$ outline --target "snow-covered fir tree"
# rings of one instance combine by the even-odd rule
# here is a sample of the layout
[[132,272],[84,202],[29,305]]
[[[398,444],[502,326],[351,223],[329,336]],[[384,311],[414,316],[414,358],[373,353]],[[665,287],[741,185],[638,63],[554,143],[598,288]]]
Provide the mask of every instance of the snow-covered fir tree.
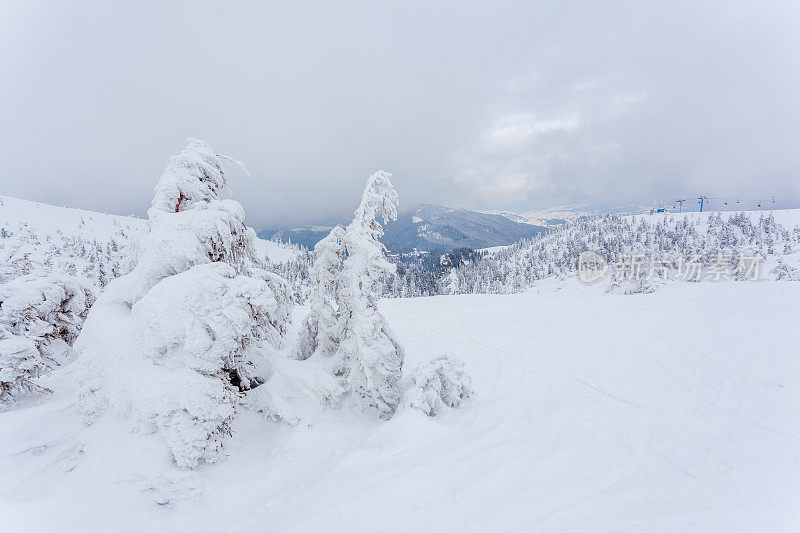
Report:
[[379,221],[396,220],[398,197],[387,172],[379,171],[370,176],[353,221],[343,230],[338,226],[315,246],[315,261],[312,268],[313,291],[309,300],[310,310],[302,325],[294,355],[299,359],[318,361],[331,370],[338,378],[344,392],[361,408],[374,411],[383,419],[391,418],[405,396],[407,406],[419,409],[431,417],[439,412],[442,406],[457,407],[471,394],[470,381],[458,359],[451,355],[425,363],[416,369],[406,381],[402,379],[404,349],[376,305],[388,279],[397,284],[396,266],[387,260],[385,246],[379,241],[385,230]]
[[379,241],[385,230],[378,220],[396,220],[398,197],[387,172],[379,171],[370,176],[353,220],[344,230],[337,227],[315,247],[316,257],[312,271],[314,285],[309,314],[302,326],[296,354],[302,360],[317,354],[339,379],[346,394],[360,407],[375,411],[381,418],[390,418],[399,404],[402,394],[400,383],[404,354],[403,349],[377,306],[385,278],[395,272],[395,266],[386,259],[384,245]]
[[339,346],[337,374],[343,378],[345,388],[361,407],[375,410],[381,418],[391,418],[401,399],[400,382],[404,357],[403,348],[377,307],[384,278],[395,270],[395,266],[385,258],[385,246],[379,241],[385,230],[377,219],[382,218],[384,224],[397,218],[398,195],[390,181],[391,174],[379,170],[370,176],[353,221],[347,226],[344,237],[346,255],[339,282],[341,290],[340,311],[343,321],[341,341]]
[[90,422],[109,407],[137,428],[150,427],[164,438],[177,465],[188,468],[218,460],[236,414],[240,393],[265,382],[264,369],[258,365],[258,348],[264,342],[278,346],[287,328],[291,307],[289,285],[278,276],[262,269],[254,248],[255,232],[244,225],[244,213],[239,203],[218,198],[227,181],[219,156],[204,142],[191,138],[187,147],[178,156],[173,156],[156,186],[153,202],[148,212],[149,228],[130,249],[135,251],[135,266],[128,274],[112,281],[91,311],[77,344],[82,384],[81,401],[86,419]]
[[341,293],[340,278],[345,255],[345,229],[336,225],[327,236],[318,242],[314,248],[316,258],[311,269],[311,278],[314,289],[311,295],[309,305],[311,310],[301,325],[295,356],[303,361],[315,354],[331,357],[338,349],[342,334]]

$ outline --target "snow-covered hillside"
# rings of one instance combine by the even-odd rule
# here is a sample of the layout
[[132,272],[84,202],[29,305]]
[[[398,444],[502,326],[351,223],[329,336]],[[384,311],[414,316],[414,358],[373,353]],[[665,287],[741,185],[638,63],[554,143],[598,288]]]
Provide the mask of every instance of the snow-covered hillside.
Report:
[[127,243],[130,236],[146,225],[146,221],[135,218],[54,206],[4,196],[0,196],[0,258],[4,263],[0,276],[7,279],[28,273],[64,273],[81,279],[99,289],[125,269],[121,251]]
[[[86,431],[77,408],[72,366],[58,370],[45,382],[58,392],[48,404],[0,415],[0,514],[9,531],[81,530],[160,531],[262,530],[297,531],[796,531],[800,518],[800,361],[797,357],[800,284],[769,281],[719,284],[672,284],[655,293],[631,296],[607,295],[601,287],[551,281],[518,295],[472,295],[386,300],[380,306],[406,348],[408,366],[449,350],[464,358],[478,395],[464,408],[431,419],[414,410],[401,410],[390,422],[380,422],[346,411],[325,411],[294,427],[246,414],[238,420],[226,461],[189,472],[178,470],[144,437],[95,426]],[[295,323],[306,313],[298,308]]]
[[[7,278],[33,271],[59,272],[70,273],[95,285],[101,287],[118,274],[124,262],[122,250],[130,237],[147,226],[147,221],[133,216],[123,216],[49,205],[0,195],[0,258],[5,264]],[[287,244],[258,239],[256,246],[259,254],[274,264],[282,264],[294,258],[298,252],[297,248]]]
[[118,228],[141,228],[147,222],[134,216],[124,216],[59,206],[50,205],[32,201],[0,195],[0,226],[8,228],[20,224],[26,224],[43,233],[55,233],[59,231],[68,236],[72,236],[90,233],[100,240],[108,240],[118,233]]
[[[450,294],[467,293],[504,293],[515,292],[554,276],[574,276],[584,253],[592,254],[603,263],[603,277],[613,285],[626,266],[635,279],[633,286],[622,289],[637,292],[653,290],[664,281],[677,279],[691,281],[743,279],[742,268],[751,268],[750,277],[777,279],[800,279],[800,210],[785,210],[773,212],[703,213],[587,217],[566,223],[542,236],[506,247],[493,249],[480,259],[451,270],[440,282],[443,291]],[[720,276],[706,276],[715,269],[720,271]],[[686,276],[690,266],[698,276]]]

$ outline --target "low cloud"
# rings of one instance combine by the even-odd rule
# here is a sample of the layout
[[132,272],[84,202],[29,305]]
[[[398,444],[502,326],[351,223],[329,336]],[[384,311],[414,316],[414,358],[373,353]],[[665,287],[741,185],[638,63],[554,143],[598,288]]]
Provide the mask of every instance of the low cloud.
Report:
[[244,160],[254,177],[231,170],[231,194],[245,205],[249,223],[257,227],[327,222],[347,218],[356,204],[366,176],[378,168],[392,170],[403,208],[422,201],[480,208],[527,208],[574,203],[648,202],[655,195],[800,194],[800,154],[795,145],[800,113],[800,66],[793,51],[800,49],[800,7],[791,1],[769,6],[727,2],[556,2],[365,3],[257,4],[244,7],[206,1],[124,5],[88,0],[67,4],[14,0],[0,4],[0,67],[5,75],[0,97],[6,103],[0,127],[0,192],[41,201],[121,213],[143,213],[170,154],[180,150],[187,136],[203,138],[218,150]]

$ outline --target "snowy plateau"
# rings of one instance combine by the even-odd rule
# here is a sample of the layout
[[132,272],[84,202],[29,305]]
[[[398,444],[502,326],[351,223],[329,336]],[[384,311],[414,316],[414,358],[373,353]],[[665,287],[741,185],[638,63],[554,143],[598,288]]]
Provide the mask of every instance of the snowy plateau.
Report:
[[[574,273],[545,271],[498,289],[475,290],[481,269],[464,267],[457,291],[432,297],[380,299],[378,308],[405,352],[403,369],[425,369],[444,354],[455,354],[471,378],[472,395],[456,408],[436,409],[434,417],[401,401],[388,421],[359,409],[321,405],[308,393],[310,369],[290,354],[295,340],[308,332],[313,296],[296,301],[288,311],[292,319],[273,350],[269,380],[246,394],[266,396],[274,416],[238,405],[219,456],[188,469],[177,464],[169,439],[175,435],[144,419],[138,428],[104,415],[87,424],[78,358],[64,341],[52,342],[49,367],[35,382],[49,393],[23,398],[0,413],[0,529],[7,531],[782,531],[800,531],[800,295],[800,211],[774,211],[774,222],[786,229],[778,250],[771,243],[759,280],[688,283],[670,279],[646,290],[618,291],[603,283],[585,284]],[[90,289],[109,310],[102,323],[144,328],[113,314],[125,312],[105,290],[131,269],[125,252],[129,238],[147,230],[146,220],[69,209],[4,197],[0,198],[0,254],[5,284],[36,274],[68,274]],[[511,269],[524,254],[555,264],[548,250],[565,247],[575,233],[593,228],[584,222],[527,244],[498,251]],[[253,242],[259,260],[277,272],[300,257],[298,248],[258,239]],[[272,291],[261,295],[271,325],[281,289],[269,272],[259,273]],[[684,220],[703,228],[714,226],[713,213],[673,216],[673,228]],[[75,341],[86,350],[103,333],[89,312],[91,338]],[[130,399],[131,413],[145,412],[153,398]],[[295,401],[290,414],[282,411],[272,395]],[[623,221],[658,223],[661,215],[619,218]],[[227,287],[243,275],[224,271],[220,283]],[[754,228],[769,212],[743,214]],[[322,376],[311,384],[325,389],[327,383],[313,356],[309,360]],[[147,311],[150,292],[132,306]],[[329,246],[348,246],[347,235],[328,242]],[[78,321],[85,308],[60,313]],[[180,379],[179,368],[157,379]],[[249,286],[238,290],[253,302]]]

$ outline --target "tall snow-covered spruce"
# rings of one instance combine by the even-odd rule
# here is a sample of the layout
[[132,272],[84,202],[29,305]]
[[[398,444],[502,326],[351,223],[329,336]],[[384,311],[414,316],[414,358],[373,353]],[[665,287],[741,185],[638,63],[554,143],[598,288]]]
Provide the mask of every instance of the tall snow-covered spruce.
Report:
[[238,202],[218,198],[227,182],[220,158],[204,141],[189,138],[189,144],[179,155],[173,156],[155,188],[155,195],[148,213],[149,229],[135,245],[135,265],[129,273],[111,282],[92,309],[76,346],[79,355],[82,407],[89,422],[109,408],[118,416],[129,421],[134,428],[161,434],[178,465],[189,468],[219,459],[225,438],[230,435],[240,393],[261,384],[265,380],[258,364],[260,346],[265,342],[278,347],[287,327],[291,309],[290,292],[285,280],[258,267],[254,231],[244,225],[244,211]]
[[310,311],[303,323],[294,353],[295,358],[316,360],[336,375],[344,392],[362,409],[374,411],[383,419],[391,419],[405,395],[405,405],[422,411],[429,416],[434,416],[441,411],[442,406],[457,407],[472,393],[471,385],[462,363],[453,355],[423,364],[408,379],[403,380],[404,349],[378,309],[378,302],[385,279],[395,273],[396,267],[386,259],[386,247],[379,241],[385,230],[378,219],[386,223],[397,218],[398,195],[390,180],[391,173],[379,171],[370,176],[353,220],[344,230],[337,227],[315,247],[316,259],[312,269],[314,288],[310,301]]
[[400,388],[404,350],[377,306],[384,278],[395,271],[395,267],[385,256],[386,247],[379,241],[385,230],[378,220],[379,216],[386,223],[397,218],[398,195],[390,180],[392,174],[379,170],[370,176],[354,218],[345,230],[344,243],[346,254],[339,282],[341,294],[340,312],[344,322],[339,348],[336,374],[343,377],[345,388],[362,407],[376,410],[381,418],[391,418],[399,403],[402,395]]
[[396,220],[398,197],[387,172],[379,171],[370,176],[354,219],[345,229],[337,227],[315,247],[316,259],[312,269],[314,288],[310,301],[310,311],[302,326],[295,356],[301,360],[314,356],[338,377],[345,392],[361,407],[374,410],[383,418],[390,418],[399,404],[402,394],[400,383],[404,353],[402,347],[377,307],[384,277],[394,272],[395,266],[386,259],[384,245],[379,241],[385,230],[378,221]]

